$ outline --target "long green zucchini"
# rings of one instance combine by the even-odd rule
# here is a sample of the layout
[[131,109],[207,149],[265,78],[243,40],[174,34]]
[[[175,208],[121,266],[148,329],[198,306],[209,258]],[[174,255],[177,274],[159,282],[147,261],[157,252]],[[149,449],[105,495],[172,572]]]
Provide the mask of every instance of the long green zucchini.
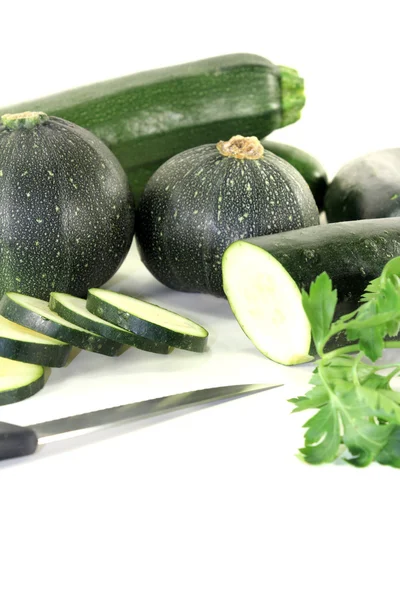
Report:
[[[316,349],[310,343],[310,337],[298,290],[303,289],[308,292],[312,282],[324,271],[328,274],[337,293],[338,303],[335,318],[356,309],[369,282],[378,277],[389,260],[400,255],[400,217],[334,223],[240,240],[230,245],[224,253],[222,265],[224,289],[232,309],[243,330],[259,350],[274,360],[286,364],[293,364],[307,360],[307,352],[315,355]],[[348,343],[343,334],[339,334],[330,341],[325,349],[329,350]]]
[[[300,289],[308,290],[311,283],[321,272],[326,271],[330,277],[338,295],[338,302],[349,312],[357,307],[361,297],[368,283],[379,276],[389,259],[400,256],[400,216],[391,218],[373,219],[335,223],[314,226],[301,229],[246,239],[234,242],[225,252],[224,259],[232,253],[234,246],[241,261],[237,269],[237,286],[242,287],[242,274],[244,270],[251,271],[253,261],[252,254],[258,255],[258,247],[275,257],[288,272]],[[246,255],[246,262],[241,256]],[[239,245],[240,253],[236,250]]]
[[164,161],[175,154],[192,147],[225,139],[235,134],[254,135],[260,138],[279,128],[298,120],[304,103],[304,92],[303,81],[293,69],[277,66],[260,56],[248,54],[232,54],[161,69],[144,72],[67,91],[47,97],[0,109],[0,114],[39,110],[49,115],[62,117],[93,132],[112,150],[126,171],[157,161]]

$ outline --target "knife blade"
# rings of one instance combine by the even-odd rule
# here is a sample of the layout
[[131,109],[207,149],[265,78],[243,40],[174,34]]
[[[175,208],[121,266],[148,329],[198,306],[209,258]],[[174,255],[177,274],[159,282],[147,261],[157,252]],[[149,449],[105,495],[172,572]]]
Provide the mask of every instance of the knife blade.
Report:
[[142,419],[201,404],[218,401],[239,398],[239,397],[282,386],[284,384],[239,384],[200,389],[146,400],[66,417],[60,419],[24,426],[0,422],[0,460],[25,456],[32,454],[37,450],[38,445],[62,438],[73,436],[117,423]]

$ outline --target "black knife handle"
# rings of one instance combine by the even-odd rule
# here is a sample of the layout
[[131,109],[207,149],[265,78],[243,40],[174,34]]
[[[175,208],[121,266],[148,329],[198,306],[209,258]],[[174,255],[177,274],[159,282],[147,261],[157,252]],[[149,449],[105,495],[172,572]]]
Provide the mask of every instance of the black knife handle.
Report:
[[8,423],[0,422],[0,460],[25,456],[33,454],[37,448],[38,443],[38,439],[34,430],[28,427],[23,427]]

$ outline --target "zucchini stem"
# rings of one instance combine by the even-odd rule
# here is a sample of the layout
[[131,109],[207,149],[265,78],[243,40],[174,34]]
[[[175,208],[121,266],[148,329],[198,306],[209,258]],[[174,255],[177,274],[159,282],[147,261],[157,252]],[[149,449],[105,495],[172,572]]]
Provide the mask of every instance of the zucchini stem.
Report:
[[8,113],[1,116],[1,123],[7,128],[13,130],[22,128],[31,129],[41,123],[48,120],[49,118],[47,114],[43,112],[35,112],[28,111],[20,113]]
[[235,135],[227,141],[220,141],[216,146],[221,155],[238,159],[244,159],[255,160],[261,158],[264,153],[264,147],[256,136],[246,137],[239,135]]

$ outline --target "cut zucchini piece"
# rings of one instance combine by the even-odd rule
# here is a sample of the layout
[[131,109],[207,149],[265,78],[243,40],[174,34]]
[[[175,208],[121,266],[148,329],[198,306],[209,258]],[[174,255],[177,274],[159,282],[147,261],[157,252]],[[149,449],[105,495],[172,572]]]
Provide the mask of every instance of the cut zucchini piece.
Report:
[[147,339],[104,320],[89,311],[86,307],[86,300],[74,296],[66,293],[52,292],[50,295],[49,308],[60,316],[70,322],[78,326],[120,343],[135,347],[145,351],[162,354],[168,354],[174,349],[166,344]]
[[38,365],[53,367],[62,367],[66,365],[72,348],[64,342],[41,334],[25,327],[12,322],[4,317],[0,316],[0,356],[10,359]]
[[33,395],[42,389],[45,383],[45,374],[43,366],[34,364],[29,364],[5,358],[0,358],[0,404],[1,406],[17,402],[25,399]]
[[130,296],[109,290],[94,288],[88,290],[87,307],[90,312],[104,319],[138,335],[178,348],[196,352],[201,352],[205,350],[208,337],[208,333],[206,329],[189,319],[166,309]]
[[56,339],[88,351],[94,352],[110,356],[115,356],[123,351],[123,345],[103,337],[70,323],[49,309],[48,302],[29,296],[14,292],[8,292],[2,296],[0,304],[0,314],[11,321],[42,334]]
[[273,361],[286,365],[293,365],[311,360],[309,353],[311,341],[311,328],[302,304],[301,293],[295,282],[284,268],[272,255],[258,247],[243,241],[237,241],[230,245],[224,253],[222,264],[224,290],[232,310],[242,329],[258,350]]

